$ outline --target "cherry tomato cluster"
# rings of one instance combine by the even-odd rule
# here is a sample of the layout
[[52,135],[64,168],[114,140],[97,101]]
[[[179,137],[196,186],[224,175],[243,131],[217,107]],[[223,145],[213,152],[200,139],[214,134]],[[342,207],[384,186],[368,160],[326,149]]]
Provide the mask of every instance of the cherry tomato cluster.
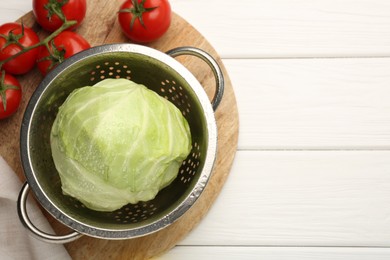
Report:
[[36,65],[43,76],[64,60],[76,53],[91,47],[89,43],[80,35],[73,31],[80,25],[84,18],[86,13],[86,0],[33,0],[33,13],[37,23],[45,30],[51,33],[49,36],[41,41],[35,31],[28,27],[20,23],[13,22],[4,24],[0,26],[0,119],[8,117],[15,113],[19,106],[22,96],[22,89],[20,84],[14,75],[21,75],[30,72]]
[[[76,53],[91,47],[85,39],[74,31],[81,24],[85,17],[87,8],[86,0],[32,0],[33,12],[37,23],[51,35],[41,41],[37,34],[30,28],[19,23],[7,23],[0,26],[0,119],[8,117],[16,112],[21,101],[22,89],[15,75],[25,74],[32,70],[36,65],[43,76],[64,60]],[[168,0],[124,0],[118,11],[117,15],[121,30],[134,43],[146,43],[154,41],[163,36],[169,28],[171,23],[171,8]]]

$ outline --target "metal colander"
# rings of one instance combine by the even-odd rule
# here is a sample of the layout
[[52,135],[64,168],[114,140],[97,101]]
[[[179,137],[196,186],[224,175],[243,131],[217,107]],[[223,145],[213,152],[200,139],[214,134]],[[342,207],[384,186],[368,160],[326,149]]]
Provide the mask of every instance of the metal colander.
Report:
[[[216,156],[217,142],[217,131],[214,112],[222,98],[223,90],[223,78],[220,68],[212,57],[202,50],[190,47],[182,47],[164,53],[148,47],[131,44],[112,44],[95,47],[75,55],[61,64],[45,77],[34,93],[28,105],[23,119],[21,131],[21,158],[27,181],[20,193],[18,204],[18,211],[22,223],[40,239],[45,241],[62,243],[71,241],[83,234],[95,237],[111,239],[125,239],[146,235],[162,229],[175,221],[191,207],[203,191],[210,177]],[[106,78],[126,78],[138,83],[143,84],[170,101],[179,108],[189,124],[192,137],[192,150],[180,169],[177,177],[173,183],[159,192],[154,200],[127,205],[113,212],[101,212],[90,210],[77,200],[62,193],[60,178],[53,163],[50,146],[50,131],[59,107],[74,89],[88,85],[92,85]],[[50,235],[36,228],[27,216],[25,201],[30,187],[42,206],[58,220],[76,232],[64,236]],[[194,55],[206,61],[215,75],[217,86],[215,95],[211,103],[199,82],[184,66],[173,58],[179,55]]]

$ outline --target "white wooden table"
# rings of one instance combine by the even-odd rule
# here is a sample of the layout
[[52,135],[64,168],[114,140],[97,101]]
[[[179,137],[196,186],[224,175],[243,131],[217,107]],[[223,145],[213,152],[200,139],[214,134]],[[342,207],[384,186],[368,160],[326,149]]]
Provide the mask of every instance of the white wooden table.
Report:
[[[221,56],[232,80],[239,108],[240,122],[239,146],[231,173],[220,195],[207,216],[187,238],[160,259],[329,259],[348,259],[369,260],[390,259],[390,0],[251,0],[232,1],[220,0],[170,0],[173,10],[187,20],[205,36]],[[31,0],[0,0],[0,23],[12,21],[31,10]]]

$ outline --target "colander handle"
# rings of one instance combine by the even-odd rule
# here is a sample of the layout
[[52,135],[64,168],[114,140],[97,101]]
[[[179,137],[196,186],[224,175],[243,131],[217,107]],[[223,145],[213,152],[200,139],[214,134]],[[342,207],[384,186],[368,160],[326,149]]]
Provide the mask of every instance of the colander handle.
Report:
[[31,222],[29,217],[27,213],[27,209],[26,205],[27,199],[29,192],[29,186],[26,181],[20,192],[17,203],[18,213],[20,220],[25,227],[38,239],[45,242],[61,244],[71,242],[81,237],[83,235],[77,232],[73,232],[69,234],[60,236],[49,234],[40,230]]
[[214,112],[219,105],[222,99],[224,91],[224,79],[222,71],[220,67],[216,61],[211,55],[204,51],[198,48],[186,46],[182,47],[178,47],[168,51],[165,53],[172,57],[176,57],[182,55],[190,55],[195,56],[203,60],[209,65],[212,70],[215,77],[216,83],[216,91],[213,98],[211,102]]

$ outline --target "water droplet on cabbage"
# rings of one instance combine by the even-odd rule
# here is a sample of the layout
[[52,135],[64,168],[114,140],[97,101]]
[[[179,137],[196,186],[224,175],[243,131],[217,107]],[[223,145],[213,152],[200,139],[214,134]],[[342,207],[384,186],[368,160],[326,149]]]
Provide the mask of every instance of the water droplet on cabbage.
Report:
[[188,123],[179,110],[170,102],[144,86],[125,79],[106,79],[93,86],[87,86],[73,91],[60,108],[51,130],[51,146],[53,159],[61,180],[63,193],[77,199],[90,209],[101,211],[112,211],[118,209],[127,204],[150,200],[154,198],[160,190],[169,185],[177,176],[179,168],[191,150],[191,136]]

